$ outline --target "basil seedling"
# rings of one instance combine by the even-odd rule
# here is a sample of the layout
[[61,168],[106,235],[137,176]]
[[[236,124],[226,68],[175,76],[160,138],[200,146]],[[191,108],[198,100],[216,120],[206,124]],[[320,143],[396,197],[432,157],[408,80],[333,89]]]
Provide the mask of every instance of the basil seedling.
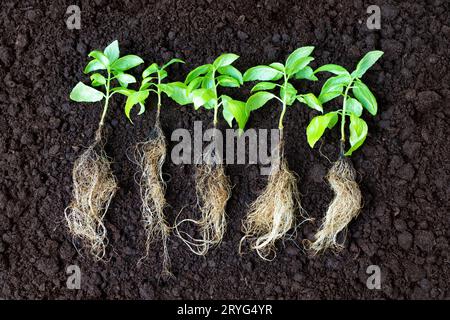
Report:
[[[300,202],[296,176],[289,169],[284,154],[283,121],[288,107],[292,105],[298,99],[308,102],[309,106],[319,110],[323,107],[313,94],[298,94],[297,90],[291,83],[291,79],[304,79],[313,81],[317,80],[312,69],[309,65],[314,59],[311,55],[315,47],[308,46],[299,48],[290,54],[284,64],[277,62],[266,65],[261,65],[250,68],[243,74],[244,81],[261,81],[252,88],[253,95],[248,98],[246,105],[247,111],[250,112],[260,108],[272,99],[279,101],[282,105],[278,126],[280,134],[280,141],[277,147],[277,154],[276,165],[270,174],[267,186],[260,196],[253,202],[247,215],[243,228],[244,236],[241,240],[240,251],[244,240],[249,239],[251,243],[251,247],[264,259],[275,252],[275,244],[277,240],[283,238],[296,224],[295,211],[299,210],[301,217],[306,221]],[[278,95],[267,90],[278,90]]]
[[[91,75],[91,87],[80,82],[74,87],[70,94],[70,99],[77,102],[97,102],[104,101],[103,110],[96,134],[94,143],[85,150],[79,158],[75,161],[72,173],[73,183],[73,194],[71,202],[64,212],[71,234],[82,239],[87,245],[95,258],[102,259],[105,253],[106,237],[106,229],[103,223],[103,218],[117,189],[117,181],[110,168],[110,163],[104,151],[102,140],[102,131],[110,100],[114,93],[114,84],[120,88],[125,88],[130,83],[136,82],[134,77],[124,72],[143,63],[142,59],[135,55],[128,55],[120,57],[119,45],[117,40],[106,47],[103,51],[95,50],[88,54],[92,59],[84,69],[84,73],[96,72]],[[103,92],[92,87],[104,87]]]
[[[183,83],[177,83],[167,84],[164,91],[175,100],[182,104],[192,103],[197,111],[201,107],[214,112],[213,122],[214,130],[212,144],[216,143],[216,133],[218,122],[219,110],[222,106],[222,114],[231,127],[234,119],[238,124],[240,131],[244,129],[249,116],[246,110],[244,102],[235,100],[228,96],[218,93],[219,87],[239,87],[243,82],[242,73],[231,64],[240,57],[231,53],[221,54],[212,64],[201,65],[190,72]],[[213,150],[209,149],[204,157],[207,161],[197,167],[196,182],[196,190],[199,201],[201,216],[200,220],[185,219],[177,223],[175,227],[178,236],[187,244],[191,251],[199,255],[205,255],[210,247],[220,243],[224,235],[226,223],[225,214],[225,206],[231,194],[231,188],[229,179],[226,175],[222,161],[216,153],[216,162],[211,162]],[[198,226],[201,234],[201,238],[195,238],[178,229],[183,222],[191,222]]]
[[[342,108],[314,117],[311,121],[306,130],[308,142],[311,147],[321,138],[327,128],[331,129],[337,124],[340,117],[340,129],[341,135],[339,159],[334,164],[328,174],[328,181],[336,194],[326,213],[320,230],[316,233],[314,242],[309,245],[316,253],[329,248],[339,249],[343,247],[343,240],[338,242],[338,234],[345,229],[352,219],[357,216],[361,208],[362,197],[360,189],[355,179],[356,173],[352,164],[348,157],[364,143],[368,132],[368,126],[361,116],[365,108],[372,116],[376,115],[378,107],[375,97],[368,87],[361,79],[367,70],[383,55],[383,51],[371,51],[360,60],[355,70],[351,73],[341,66],[333,64],[327,64],[315,70],[314,74],[321,72],[329,72],[335,75],[325,82],[318,98],[322,104],[333,100],[338,97],[343,97]],[[345,152],[346,134],[346,119],[350,118],[349,131],[349,149]]]

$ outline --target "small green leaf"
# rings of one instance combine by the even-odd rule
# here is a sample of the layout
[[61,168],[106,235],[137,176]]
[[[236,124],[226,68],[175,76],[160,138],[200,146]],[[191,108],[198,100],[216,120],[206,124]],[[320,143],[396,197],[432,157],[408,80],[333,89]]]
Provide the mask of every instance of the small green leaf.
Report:
[[233,77],[234,79],[238,80],[241,85],[243,84],[243,77],[241,73],[238,69],[231,65],[226,65],[228,66],[221,67],[217,69],[218,72],[223,75],[227,75]]
[[328,64],[324,65],[315,70],[314,73],[323,72],[328,72],[338,75],[344,74],[349,75],[349,73],[344,67],[334,64]]
[[217,69],[231,64],[236,60],[240,57],[239,56],[235,54],[231,53],[227,53],[220,55],[213,63],[214,67]]
[[116,78],[122,86],[125,86],[131,83],[135,83],[136,81],[135,77],[129,74],[124,73],[123,73],[116,74]]
[[119,45],[117,40],[115,40],[104,49],[104,55],[108,58],[110,63],[112,63],[116,61],[119,58],[120,54]]
[[202,106],[206,105],[209,102],[213,102],[216,98],[214,91],[211,89],[200,88],[192,91],[192,99],[196,110]]
[[101,51],[95,50],[91,52],[90,51],[89,56],[92,57],[97,60],[101,63],[106,67],[109,67],[110,63],[110,62],[106,55],[104,55]]
[[268,66],[264,66],[262,65],[260,66],[256,66],[249,69],[244,73],[243,77],[244,81],[253,81],[257,80],[264,81],[270,81],[270,80],[274,81],[279,80],[282,76],[283,78],[283,73],[278,70]]
[[294,78],[298,80],[303,79],[309,80],[312,81],[318,81],[318,79],[314,74],[313,69],[309,66],[307,66],[296,73],[295,72]]
[[199,76],[207,73],[212,70],[213,66],[210,64],[205,64],[207,65],[202,65],[196,68],[190,72],[189,73],[186,78],[185,80],[185,84],[188,84],[193,80]]
[[313,118],[310,122],[308,126],[306,131],[307,135],[307,141],[311,148],[313,148],[316,142],[321,138],[325,131],[328,127],[330,123],[330,122],[334,121],[333,119],[337,118],[337,114],[335,112],[331,112],[324,115],[320,115]]
[[226,121],[231,128],[233,125],[234,116],[233,115],[230,111],[224,108],[222,108],[222,113],[223,117]]
[[362,119],[352,114],[351,116],[350,114],[350,126],[349,124],[350,137],[349,139],[351,147],[345,154],[345,156],[351,156],[353,152],[359,148],[364,142],[366,138],[368,131],[368,127],[365,121]]
[[360,117],[362,114],[363,108],[360,102],[354,98],[348,97],[346,101],[346,114],[353,114],[358,117]]
[[163,65],[161,69],[165,69],[166,68],[172,64],[177,63],[184,63],[182,64],[186,63],[182,60],[177,58],[173,58],[175,59],[171,59],[170,61]]
[[309,107],[323,113],[323,108],[321,103],[317,97],[312,93],[310,93],[306,94],[297,96],[297,98],[300,102],[305,104]]
[[[249,113],[247,112],[246,105],[245,103],[241,101],[235,100],[227,96],[223,95],[222,97],[224,113],[226,111],[232,114],[233,118],[237,121],[238,125],[241,130],[245,130],[244,129],[249,117]],[[228,124],[232,127],[232,123],[230,123],[229,119],[229,115],[226,115]]]
[[70,99],[77,102],[96,102],[101,100],[104,98],[104,94],[101,92],[91,87],[86,85],[81,82],[79,82],[72,90],[70,94]]
[[127,55],[125,56],[120,58],[115,61],[111,66],[112,69],[116,71],[125,71],[135,67],[145,62],[138,56],[134,55]]
[[106,80],[104,76],[98,73],[93,73],[90,78],[93,86],[98,86],[106,84]]
[[105,70],[106,68],[102,63],[95,59],[93,60],[92,60],[88,63],[83,72],[86,74],[89,73],[93,71],[101,70]]
[[288,106],[292,105],[296,99],[297,91],[292,84],[288,83],[286,83],[286,86],[284,85],[281,86],[280,91],[280,98],[285,101]]
[[251,92],[254,92],[264,90],[270,90],[274,89],[277,85],[276,83],[268,82],[259,82],[261,83],[257,83],[251,90]]
[[314,48],[313,46],[308,46],[306,47],[301,47],[297,49],[289,55],[286,61],[285,67],[288,74],[289,74],[289,70],[293,70],[294,66],[297,62],[298,60],[309,56],[313,52]]
[[385,53],[382,51],[370,51],[360,60],[356,68],[351,74],[352,77],[357,78],[361,78],[365,73],[372,65],[376,63],[376,61]]
[[358,81],[354,82],[352,90],[354,95],[369,112],[371,114],[374,116],[377,114],[378,105],[375,97],[368,87],[361,81]]
[[269,64],[269,66],[284,73],[285,69],[284,65],[278,62],[274,62],[274,63]]
[[320,100],[322,104],[328,101],[333,99],[341,94],[343,90],[343,87],[347,85],[351,82],[351,77],[346,74],[343,74],[329,78],[322,87],[319,97],[319,101]]
[[142,78],[146,78],[152,74],[156,73],[158,71],[158,67],[159,68],[157,63],[152,63],[151,65],[144,70],[142,74]]
[[309,57],[305,57],[297,59],[297,60],[290,65],[286,67],[286,73],[290,76],[298,72],[307,66],[310,62],[314,60],[314,59],[315,58],[307,56]]
[[[145,101],[149,95],[149,91],[136,91],[138,92],[134,92],[128,96],[125,107],[125,114],[127,118],[131,121],[130,114],[131,110],[135,104],[144,104]],[[141,108],[142,110],[142,105]]]
[[218,84],[221,86],[226,87],[239,87],[240,85],[239,81],[234,78],[230,76],[224,75],[220,75],[222,76],[217,77]]
[[201,87],[205,89],[211,89],[215,87],[215,81],[213,73],[213,72],[211,69],[203,78],[203,79]]
[[128,96],[135,92],[135,90],[133,90],[121,87],[118,87],[114,88],[110,91],[121,94],[125,96]]
[[163,92],[169,97],[179,104],[184,105],[192,103],[192,97],[188,91],[188,86],[185,84],[181,82],[171,82],[173,83],[162,84],[158,85],[162,92]]
[[158,72],[159,77],[160,81],[161,81],[167,77],[168,75],[167,71],[163,69],[160,69]]
[[260,91],[250,96],[246,103],[246,109],[250,112],[254,110],[258,109],[261,107],[270,100],[277,97],[273,94],[268,92],[262,91]]
[[202,83],[204,79],[204,77],[198,77],[191,81],[187,87],[189,93],[196,89],[198,89]]

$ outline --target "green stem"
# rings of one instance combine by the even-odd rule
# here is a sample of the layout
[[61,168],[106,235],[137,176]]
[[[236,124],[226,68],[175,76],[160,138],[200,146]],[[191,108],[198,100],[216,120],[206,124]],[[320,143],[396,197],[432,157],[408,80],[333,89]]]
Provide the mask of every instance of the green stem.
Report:
[[105,85],[106,91],[105,97],[105,101],[101,118],[97,132],[96,136],[96,140],[100,140],[101,136],[101,131],[104,124],[105,119],[109,104],[109,100],[111,96],[110,92],[110,88],[111,76],[110,72],[108,69],[107,77],[107,81]]
[[347,100],[348,92],[354,80],[353,78],[352,78],[344,93],[343,100],[342,116],[341,125],[341,142],[344,143],[345,143],[345,135],[346,109],[346,104]]
[[279,126],[277,127],[281,130],[284,128],[283,123],[283,119],[286,112],[286,91],[288,78],[287,77],[285,72],[284,74],[284,93],[282,99],[282,110],[279,121]]
[[213,69],[212,74],[212,76],[214,83],[213,89],[215,94],[215,101],[214,112],[214,116],[213,125],[215,129],[218,123],[218,113],[219,105],[217,95],[217,88],[218,84],[216,84],[215,79],[215,69]]
[[160,87],[161,81],[159,70],[158,73],[158,77],[157,94],[158,98],[157,105],[157,112],[156,121],[160,120],[159,119],[160,112],[161,106],[161,91]]

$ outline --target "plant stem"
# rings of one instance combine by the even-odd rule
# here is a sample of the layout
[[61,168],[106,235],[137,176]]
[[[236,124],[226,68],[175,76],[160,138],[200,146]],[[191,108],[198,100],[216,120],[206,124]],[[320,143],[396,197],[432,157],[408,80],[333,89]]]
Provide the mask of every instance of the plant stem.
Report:
[[353,78],[352,78],[344,93],[343,100],[342,116],[341,123],[341,142],[344,143],[345,143],[345,127],[346,117],[345,119],[346,113],[346,104],[347,100],[348,92],[354,80]]
[[215,99],[214,114],[214,118],[213,123],[215,129],[218,123],[218,113],[219,105],[217,95],[217,85],[219,85],[215,83],[215,69],[213,69],[212,73],[212,77],[214,82],[214,86],[213,87],[215,95]]
[[284,93],[282,99],[282,110],[279,121],[279,125],[278,127],[281,131],[284,127],[283,124],[283,120],[286,110],[286,99],[287,79],[286,73],[284,73]]
[[100,140],[101,138],[101,131],[104,124],[104,122],[108,108],[109,104],[110,92],[110,87],[111,75],[109,70],[108,69],[107,77],[107,81],[105,87],[106,88],[105,101],[101,118],[97,132],[96,136],[96,140]]
[[157,110],[156,121],[159,121],[160,110],[161,106],[161,91],[160,87],[161,81],[159,70],[158,72],[158,77],[157,94],[158,98],[157,105]]

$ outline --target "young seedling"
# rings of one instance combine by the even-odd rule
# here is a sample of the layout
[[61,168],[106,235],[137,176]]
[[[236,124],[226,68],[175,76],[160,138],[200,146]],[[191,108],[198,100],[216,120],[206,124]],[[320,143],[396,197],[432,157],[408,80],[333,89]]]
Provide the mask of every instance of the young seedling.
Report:
[[145,111],[145,102],[151,92],[157,95],[156,115],[155,124],[149,135],[148,140],[137,144],[135,148],[135,159],[140,171],[141,176],[138,181],[140,188],[140,193],[142,201],[142,214],[147,237],[146,242],[146,256],[148,255],[151,243],[159,238],[162,239],[163,249],[163,259],[162,276],[171,276],[170,267],[170,260],[167,245],[170,230],[164,214],[164,209],[166,205],[165,193],[166,187],[162,174],[162,167],[165,161],[167,147],[165,137],[160,124],[160,115],[162,103],[162,99],[161,95],[163,87],[162,80],[167,77],[167,73],[166,68],[174,63],[185,63],[179,59],[173,59],[162,66],[154,63],[144,70],[142,76],[142,80],[139,90],[123,89],[119,92],[127,96],[125,107],[125,113],[127,117],[131,122],[130,113],[134,105],[140,105],[140,114]]
[[[330,64],[321,67],[314,71],[315,74],[319,72],[329,72],[335,75],[327,80],[324,84],[318,99],[322,104],[341,96],[343,97],[342,108],[338,110],[314,117],[306,129],[308,143],[312,148],[322,136],[327,128],[331,129],[337,124],[340,115],[340,128],[341,134],[339,159],[334,164],[328,173],[327,178],[336,195],[330,205],[324,218],[320,229],[315,236],[315,240],[308,244],[310,248],[317,253],[328,248],[339,249],[343,248],[344,239],[338,241],[338,234],[345,229],[352,219],[357,216],[361,208],[361,192],[355,178],[356,174],[352,163],[348,157],[364,143],[368,132],[368,127],[365,121],[360,118],[364,107],[373,117],[377,112],[377,101],[368,87],[360,79],[370,67],[383,55],[383,51],[371,51],[362,58],[354,71],[350,73],[344,68],[338,65]],[[350,148],[345,152],[346,136],[346,118],[350,118],[349,131],[349,138]],[[354,98],[350,93],[351,89]]]
[[[103,221],[111,200],[117,189],[117,181],[110,168],[110,163],[104,151],[104,145],[102,132],[109,104],[110,98],[119,90],[125,89],[129,83],[135,82],[134,77],[124,72],[144,62],[139,56],[131,55],[120,57],[118,41],[113,41],[103,52],[96,50],[89,53],[89,57],[93,58],[87,65],[83,72],[86,74],[97,71],[90,76],[92,87],[104,87],[104,92],[98,90],[81,82],[76,85],[70,94],[70,99],[77,102],[95,102],[104,101],[102,114],[93,144],[87,148],[75,162],[72,174],[73,180],[73,199],[65,211],[65,216],[70,231],[73,236],[78,237],[88,246],[92,255],[97,259],[102,259],[105,253],[105,247],[107,242],[106,231]],[[103,71],[105,76],[97,72]],[[114,83],[119,85],[114,87]]]
[[[289,170],[283,149],[284,142],[283,137],[283,120],[288,107],[292,105],[296,99],[307,101],[308,105],[316,109],[321,109],[321,104],[313,94],[299,94],[289,80],[294,79],[316,80],[312,69],[307,65],[315,59],[310,56],[315,47],[301,47],[291,53],[284,64],[276,62],[269,65],[262,65],[251,68],[244,73],[244,81],[261,81],[252,88],[252,92],[257,92],[248,99],[246,106],[249,111],[256,110],[272,99],[278,100],[282,106],[278,127],[280,136],[279,144],[274,150],[277,156],[276,164],[273,168],[268,180],[268,184],[262,193],[252,204],[243,225],[243,230],[245,234],[240,243],[240,253],[244,240],[250,240],[250,245],[258,254],[262,258],[266,260],[271,256],[275,257],[275,242],[284,237],[296,224],[295,212],[298,208],[303,223],[307,219],[304,215],[300,202],[296,176]],[[278,89],[279,95],[273,94],[266,90]],[[276,82],[281,79],[281,83]]]
[[[222,239],[226,228],[225,207],[231,193],[230,181],[225,172],[220,155],[212,147],[207,150],[203,157],[205,161],[198,165],[196,175],[196,190],[201,213],[200,220],[186,219],[175,223],[175,229],[178,235],[194,254],[205,255],[210,247],[218,245]],[[231,64],[239,57],[234,54],[228,53],[220,55],[213,63],[197,67],[188,74],[184,83],[178,82],[164,85],[164,90],[168,95],[180,104],[193,103],[196,110],[201,107],[214,111],[213,125],[214,129],[211,146],[215,146],[219,110],[222,106],[222,114],[231,127],[234,119],[242,132],[248,119],[249,115],[245,107],[245,103],[234,99],[228,96],[218,94],[218,87],[238,87],[243,83],[242,74]],[[196,238],[180,230],[180,226],[184,223],[192,223],[198,226],[201,237]]]

